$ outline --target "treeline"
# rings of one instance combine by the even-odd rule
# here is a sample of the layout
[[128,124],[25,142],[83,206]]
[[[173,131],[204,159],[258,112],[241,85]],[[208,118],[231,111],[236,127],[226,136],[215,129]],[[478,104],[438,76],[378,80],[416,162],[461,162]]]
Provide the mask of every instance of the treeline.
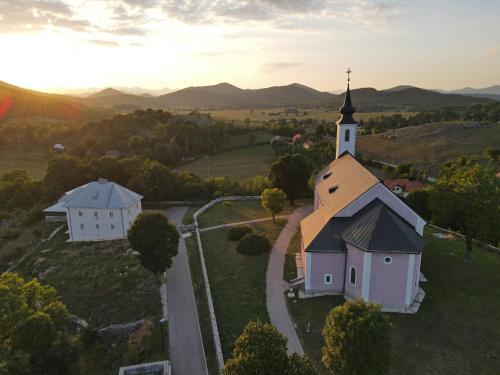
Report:
[[359,123],[362,129],[359,134],[367,134],[380,133],[388,130],[406,127],[421,125],[427,123],[446,121],[467,121],[490,122],[495,122],[500,121],[500,103],[495,102],[486,104],[478,104],[465,108],[447,107],[440,109],[418,113],[409,117],[405,117],[398,113],[390,116],[383,115],[378,118],[372,118],[367,121],[361,120]]
[[266,188],[271,187],[268,177],[258,176],[239,182],[232,181],[226,177],[216,177],[204,180],[191,173],[183,172],[179,173],[174,171],[157,161],[138,157],[118,158],[107,156],[99,158],[84,159],[69,155],[57,155],[47,161],[47,166],[44,176],[41,180],[32,180],[25,171],[14,171],[6,173],[0,178],[0,210],[5,210],[19,208],[28,208],[43,204],[49,204],[60,197],[67,191],[99,178],[105,178],[123,185],[144,196],[144,201],[155,202],[175,200],[203,201],[227,195],[258,195]]
[[251,132],[251,129],[224,122],[215,122],[209,116],[195,112],[188,115],[175,115],[163,110],[138,110],[131,114],[117,115],[109,119],[74,125],[57,123],[52,125],[26,124],[4,124],[0,126],[0,146],[44,147],[49,148],[58,143],[64,144],[66,153],[81,158],[95,158],[109,155],[125,157],[134,155],[159,161],[168,166],[178,165],[183,159],[209,153],[216,153],[225,145],[232,136]]

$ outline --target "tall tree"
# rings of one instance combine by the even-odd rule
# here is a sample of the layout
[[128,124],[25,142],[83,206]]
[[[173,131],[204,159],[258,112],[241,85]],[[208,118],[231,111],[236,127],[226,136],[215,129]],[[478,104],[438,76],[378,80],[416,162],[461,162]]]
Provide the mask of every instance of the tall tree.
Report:
[[461,159],[445,164],[440,172],[440,176],[430,191],[430,206],[433,222],[442,226],[447,226],[459,231],[465,236],[465,258],[470,259],[472,255],[472,239],[480,239],[495,243],[500,240],[500,235],[498,231],[500,224],[500,180],[496,178],[494,169],[475,164],[466,158]]
[[280,157],[271,167],[269,177],[273,187],[277,187],[285,192],[292,206],[294,205],[295,199],[306,194],[309,189],[308,182],[311,172],[305,158],[300,154],[287,154]]
[[156,275],[158,281],[160,281],[162,273],[172,266],[172,258],[177,255],[179,235],[175,226],[169,223],[168,219],[164,215],[159,212],[142,212],[136,219],[128,232],[128,239],[133,249],[139,252],[141,264]]
[[285,207],[286,203],[286,194],[282,190],[277,188],[271,189],[266,189],[262,192],[261,197],[261,201],[262,207],[272,214],[273,222],[276,222],[275,218],[276,214],[282,212]]
[[381,313],[380,306],[360,300],[347,302],[332,309],[327,318],[323,333],[325,343],[323,349],[323,363],[330,373],[337,375],[382,375],[387,374],[389,369],[391,348],[390,331],[391,326],[388,317]]
[[285,374],[292,375],[315,375],[315,371],[310,362],[307,358],[296,355],[291,357],[287,356],[287,340],[272,324],[252,321],[247,324],[242,333],[236,341],[233,353],[233,357],[227,361],[222,374],[227,375],[281,375]]
[[75,346],[68,329],[69,321],[66,308],[59,300],[53,287],[40,284],[36,279],[26,282],[20,277],[13,273],[5,273],[0,276],[0,374],[56,374],[63,373],[64,368],[70,362],[75,351]]

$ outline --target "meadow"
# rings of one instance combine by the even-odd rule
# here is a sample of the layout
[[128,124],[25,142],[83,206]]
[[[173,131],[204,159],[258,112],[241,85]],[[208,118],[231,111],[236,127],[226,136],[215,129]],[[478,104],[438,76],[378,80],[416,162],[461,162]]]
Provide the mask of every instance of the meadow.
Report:
[[177,168],[176,171],[182,171],[191,172],[202,178],[206,178],[218,176],[227,176],[236,181],[240,181],[247,178],[257,175],[267,175],[270,166],[275,159],[275,155],[269,143],[255,146],[244,147],[232,150],[215,155],[202,157],[190,163]]
[[[260,125],[261,122],[285,117],[301,119],[304,120],[310,118],[317,120],[323,120],[330,122],[334,122],[338,120],[339,116],[338,110],[332,110],[324,108],[302,108],[298,109],[299,115],[291,114],[287,115],[283,113],[286,108],[257,108],[253,109],[229,109],[213,110],[207,111],[214,119],[230,121],[237,123],[244,123],[248,117],[251,125]],[[358,121],[362,119],[366,121],[372,118],[377,118],[383,116],[391,116],[398,113],[407,118],[416,112],[367,112],[365,113],[356,113],[356,118]],[[190,111],[177,111],[180,114],[187,113]],[[272,115],[279,113],[279,115]]]
[[408,162],[419,167],[427,167],[434,172],[447,161],[464,155],[480,161],[485,158],[484,151],[488,148],[500,148],[500,124],[479,127],[475,127],[462,123],[433,123],[413,127],[409,127],[370,136],[359,136],[357,140],[357,152],[361,153],[363,157],[397,164],[403,162]]
[[28,150],[17,148],[2,148],[0,151],[0,176],[6,172],[18,169],[27,171],[29,175],[35,178],[39,178],[43,175],[45,167],[45,160],[47,153],[43,151],[32,150]]

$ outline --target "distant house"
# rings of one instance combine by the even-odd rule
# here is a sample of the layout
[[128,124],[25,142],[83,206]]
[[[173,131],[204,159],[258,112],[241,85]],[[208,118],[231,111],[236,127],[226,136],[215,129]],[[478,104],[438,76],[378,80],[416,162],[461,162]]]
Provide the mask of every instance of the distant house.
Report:
[[394,195],[382,182],[355,159],[356,125],[353,115],[356,109],[352,106],[349,85],[344,104],[340,110],[342,115],[337,124],[336,159],[317,176],[314,191],[314,211],[300,222],[302,238],[300,255],[303,276],[291,282],[291,286],[299,289],[304,297],[312,297],[322,295],[341,295],[348,299],[359,299],[380,304],[385,311],[416,313],[425,294],[419,286],[421,257],[425,243],[423,233],[426,222],[408,206]]
[[70,241],[96,241],[113,240],[126,238],[128,230],[136,218],[142,211],[141,196],[118,184],[103,179],[99,179],[67,192],[63,196],[56,204],[43,210],[47,220],[55,220],[65,218],[67,222]]
[[302,141],[302,135],[300,133],[296,133],[298,134],[295,134],[292,138],[293,143],[298,143]]
[[65,150],[65,146],[63,144],[57,143],[58,144],[54,144],[53,149],[57,151],[63,151]]
[[414,181],[407,179],[389,179],[384,181],[384,185],[397,195],[403,197],[407,197],[411,193],[417,190],[423,189],[426,186],[422,182],[418,181]]

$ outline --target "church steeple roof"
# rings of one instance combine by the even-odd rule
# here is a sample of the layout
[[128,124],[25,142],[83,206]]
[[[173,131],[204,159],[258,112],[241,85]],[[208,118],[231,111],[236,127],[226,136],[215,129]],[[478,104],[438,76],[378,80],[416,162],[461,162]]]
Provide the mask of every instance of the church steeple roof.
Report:
[[347,73],[348,77],[348,82],[347,89],[343,105],[339,110],[342,116],[338,122],[340,124],[355,124],[356,122],[352,116],[355,112],[356,111],[355,107],[353,107],[351,99],[350,86],[350,75],[351,71],[349,68],[346,73]]

